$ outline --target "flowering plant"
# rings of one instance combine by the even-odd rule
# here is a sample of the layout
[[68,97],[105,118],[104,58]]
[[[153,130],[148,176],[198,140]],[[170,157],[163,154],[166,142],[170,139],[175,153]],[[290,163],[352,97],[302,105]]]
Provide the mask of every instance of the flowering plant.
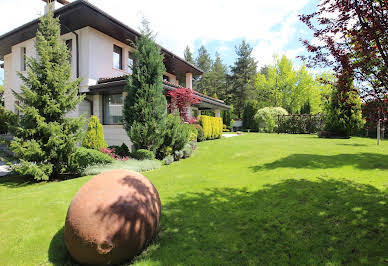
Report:
[[100,151],[104,153],[109,155],[112,158],[116,160],[125,161],[129,160],[129,157],[127,156],[121,156],[116,154],[116,149],[114,148],[102,148]]

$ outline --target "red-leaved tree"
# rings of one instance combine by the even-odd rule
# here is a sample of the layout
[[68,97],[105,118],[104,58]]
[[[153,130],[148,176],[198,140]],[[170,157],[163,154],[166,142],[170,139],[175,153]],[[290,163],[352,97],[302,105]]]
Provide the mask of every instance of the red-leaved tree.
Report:
[[[301,59],[306,59],[310,67],[331,67],[334,71],[339,79],[337,89],[349,89],[354,80],[358,82],[357,87],[360,88],[360,92],[365,101],[376,100],[379,106],[376,110],[380,110],[384,104],[384,98],[388,91],[388,1],[384,0],[323,0],[318,6],[317,12],[300,16],[300,20],[306,24],[314,33],[314,39],[310,41],[306,40],[302,40],[305,46],[311,54]],[[384,117],[385,112],[379,114],[380,119]]]
[[190,123],[190,124],[195,122],[195,118],[192,118],[190,113],[190,109],[189,107],[194,104],[198,104],[200,102],[200,98],[196,96],[193,92],[193,90],[186,88],[178,88],[176,89],[171,91],[167,94],[171,97],[171,102],[168,107],[172,112],[177,109],[179,111],[182,121],[185,122]]

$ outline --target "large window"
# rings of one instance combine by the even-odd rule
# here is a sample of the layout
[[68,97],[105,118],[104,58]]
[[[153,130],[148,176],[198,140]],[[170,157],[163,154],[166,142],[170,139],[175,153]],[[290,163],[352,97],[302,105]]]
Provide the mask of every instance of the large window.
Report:
[[132,53],[130,52],[128,52],[128,73],[131,74],[133,73],[133,64],[134,58]]
[[27,61],[26,54],[26,47],[22,47],[21,50],[21,71],[26,71],[26,59]]
[[73,53],[72,44],[72,39],[68,39],[70,40],[66,40],[65,43],[68,50],[70,54],[69,56],[69,60],[68,58],[70,64],[72,64],[72,51]]
[[108,125],[121,124],[122,124],[122,119],[123,99],[122,94],[116,94],[112,95],[104,95],[104,111],[103,109],[104,117],[104,124]]
[[123,69],[122,62],[122,48],[118,46],[114,45],[113,48],[113,67],[117,69]]

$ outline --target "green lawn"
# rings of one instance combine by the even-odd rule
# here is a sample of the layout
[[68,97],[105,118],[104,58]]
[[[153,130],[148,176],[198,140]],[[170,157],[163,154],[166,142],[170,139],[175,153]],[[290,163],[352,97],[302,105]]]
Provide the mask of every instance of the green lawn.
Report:
[[[162,198],[162,213],[161,230],[153,244],[133,262],[137,265],[249,265],[290,264],[329,265],[354,264],[387,265],[388,258],[388,141],[377,147],[375,140],[359,138],[344,140],[320,139],[312,135],[246,134],[242,136],[201,143],[193,157],[144,174],[154,183]],[[63,244],[63,227],[68,205],[76,192],[91,177],[86,177],[67,181],[37,184],[28,184],[19,179],[0,178],[0,265],[70,265],[71,261]]]

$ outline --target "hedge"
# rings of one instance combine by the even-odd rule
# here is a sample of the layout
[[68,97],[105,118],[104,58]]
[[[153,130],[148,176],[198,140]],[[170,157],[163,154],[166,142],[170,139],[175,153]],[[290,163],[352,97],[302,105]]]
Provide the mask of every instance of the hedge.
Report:
[[207,139],[216,139],[221,137],[222,136],[223,128],[223,123],[222,118],[218,117],[213,117],[204,115],[200,117],[200,123],[203,129],[204,133],[204,138]]
[[300,134],[309,134],[316,133],[322,130],[323,126],[323,122],[320,115],[278,115],[278,124],[277,133]]

